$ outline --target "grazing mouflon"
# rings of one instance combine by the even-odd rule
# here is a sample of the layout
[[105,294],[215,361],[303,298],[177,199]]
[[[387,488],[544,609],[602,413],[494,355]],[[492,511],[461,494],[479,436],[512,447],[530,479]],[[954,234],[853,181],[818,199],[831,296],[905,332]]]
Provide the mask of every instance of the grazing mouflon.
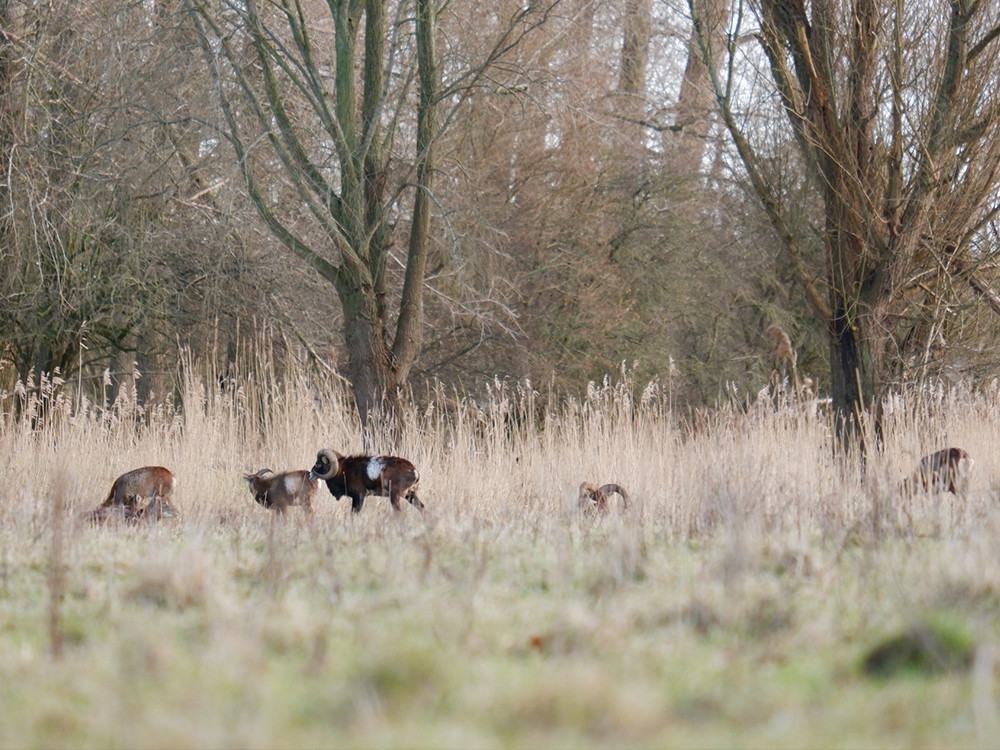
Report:
[[956,495],[964,495],[968,491],[972,468],[975,462],[965,450],[955,447],[951,447],[936,452],[922,458],[914,474],[903,481],[901,487],[902,494],[911,495],[919,491],[938,492],[948,491]]
[[161,466],[147,466],[124,473],[115,480],[104,502],[88,515],[92,522],[100,523],[115,520],[130,522],[176,517],[181,514],[171,502],[177,479],[169,470]]
[[417,496],[414,486],[419,478],[419,472],[409,460],[393,456],[374,456],[366,455],[344,456],[335,451],[324,449],[319,451],[316,462],[310,473],[310,477],[325,480],[332,495],[337,499],[345,495],[351,497],[353,514],[360,511],[368,494],[388,496],[394,510],[400,511],[400,498],[404,498],[419,510],[425,507]]
[[625,489],[620,485],[612,483],[606,484],[599,487],[588,482],[584,482],[579,486],[578,509],[587,512],[606,513],[610,511],[610,503],[609,496],[616,493],[621,496],[623,510],[628,510],[629,496]]
[[154,521],[166,518],[176,518],[181,514],[170,502],[160,497],[155,497],[144,505],[103,505],[90,512],[86,517],[90,522],[99,525],[120,523],[135,524],[145,521]]

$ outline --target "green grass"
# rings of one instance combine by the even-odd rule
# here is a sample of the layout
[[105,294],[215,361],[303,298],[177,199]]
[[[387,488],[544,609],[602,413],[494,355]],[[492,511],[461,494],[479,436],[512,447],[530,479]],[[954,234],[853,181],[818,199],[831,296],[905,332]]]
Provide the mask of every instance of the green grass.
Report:
[[[994,743],[998,730],[997,646],[1000,635],[1000,520],[992,482],[1000,415],[979,396],[955,392],[929,407],[925,396],[910,394],[891,416],[888,446],[862,483],[856,467],[830,459],[829,429],[808,406],[723,407],[700,428],[679,428],[659,393],[633,403],[627,383],[595,388],[585,401],[547,404],[541,431],[508,420],[537,396],[514,390],[462,417],[431,410],[411,413],[398,443],[375,446],[415,458],[427,511],[392,514],[386,499],[371,498],[356,519],[322,487],[313,519],[292,512],[282,523],[253,503],[240,475],[255,468],[306,468],[319,447],[359,450],[340,392],[324,391],[325,410],[315,411],[315,392],[296,382],[270,388],[267,439],[253,429],[260,416],[189,391],[183,418],[164,408],[139,428],[129,419],[64,411],[35,433],[11,415],[0,426],[0,709],[0,747],[803,747],[981,747]],[[183,519],[135,528],[90,528],[79,517],[102,500],[117,473],[148,463],[164,463],[176,472]],[[925,622],[973,655],[971,664],[939,672],[907,669],[874,679],[862,669],[867,654],[892,637]],[[963,445],[978,461],[970,498],[919,498],[905,507],[893,488],[924,453],[947,444]],[[622,482],[636,500],[628,513],[594,521],[571,512],[576,486],[583,480]],[[63,496],[62,550],[53,554],[52,507]]]

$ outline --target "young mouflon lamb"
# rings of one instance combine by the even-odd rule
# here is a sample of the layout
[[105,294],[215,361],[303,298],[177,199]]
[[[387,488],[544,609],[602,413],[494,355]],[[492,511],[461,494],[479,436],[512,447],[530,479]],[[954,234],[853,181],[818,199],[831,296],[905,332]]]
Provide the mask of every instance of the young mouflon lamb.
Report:
[[255,501],[266,508],[272,509],[283,515],[289,506],[301,506],[306,513],[312,512],[312,501],[318,488],[318,481],[310,476],[310,472],[306,470],[298,470],[276,473],[269,469],[262,469],[253,474],[245,474],[244,479],[248,482]]

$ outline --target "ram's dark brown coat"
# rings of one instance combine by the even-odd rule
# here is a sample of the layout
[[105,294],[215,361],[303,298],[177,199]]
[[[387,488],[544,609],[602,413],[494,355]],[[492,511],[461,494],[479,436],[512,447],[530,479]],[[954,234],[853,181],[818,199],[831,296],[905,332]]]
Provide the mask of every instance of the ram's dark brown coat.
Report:
[[388,495],[394,510],[400,511],[400,498],[404,498],[419,510],[425,507],[417,496],[414,486],[419,478],[419,472],[409,460],[393,456],[374,456],[366,455],[344,456],[335,451],[324,449],[318,452],[316,463],[310,473],[311,477],[324,480],[333,496],[337,499],[345,495],[352,499],[352,513],[360,512],[367,494]]

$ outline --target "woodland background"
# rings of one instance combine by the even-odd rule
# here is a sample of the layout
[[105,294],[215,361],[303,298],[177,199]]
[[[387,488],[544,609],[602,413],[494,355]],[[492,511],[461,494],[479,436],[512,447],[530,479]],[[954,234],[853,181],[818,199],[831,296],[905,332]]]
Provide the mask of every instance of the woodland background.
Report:
[[[830,388],[830,324],[814,307],[833,285],[829,180],[810,171],[802,134],[789,121],[762,29],[782,9],[807,21],[811,40],[824,30],[836,41],[834,79],[850,94],[864,50],[849,19],[870,16],[879,38],[894,43],[871,80],[877,103],[867,119],[920,140],[920,121],[934,119],[941,80],[966,75],[955,96],[967,98],[972,116],[953,118],[950,148],[968,160],[932,180],[956,200],[943,208],[968,220],[958,241],[939,241],[932,219],[917,229],[919,243],[890,291],[891,362],[879,374],[881,388],[943,377],[976,383],[996,376],[997,197],[993,152],[969,144],[988,143],[997,125],[997,11],[987,3],[942,0],[790,3],[657,0],[465,3],[351,2],[203,3],[183,0],[0,2],[0,390],[43,372],[84,387],[136,380],[140,402],[176,390],[182,351],[224,377],[243,353],[283,366],[291,358],[319,372],[344,372],[351,350],[342,297],[281,231],[300,237],[339,273],[348,265],[343,249],[324,232],[278,153],[282,120],[304,139],[306,161],[334,192],[346,193],[345,162],[332,157],[337,143],[309,130],[309,90],[295,86],[296,28],[307,29],[319,88],[339,95],[341,43],[369,44],[358,24],[378,12],[387,43],[376,118],[388,132],[378,178],[392,184],[371,234],[384,233],[384,278],[376,292],[390,332],[399,319],[418,193],[430,197],[419,346],[400,386],[438,380],[475,394],[497,378],[525,379],[573,392],[625,366],[634,382],[668,381],[679,403],[712,404],[728,383],[753,394],[771,378],[776,364],[767,326],[782,325],[798,350],[797,371],[821,393]],[[418,148],[418,14],[434,16],[434,75],[433,183],[413,189],[430,147]],[[955,29],[969,31],[959,74],[945,66]],[[895,163],[904,171],[922,162],[923,146],[900,147]],[[275,84],[283,102],[268,98],[268,77],[290,60],[288,76]],[[963,204],[962,186],[972,179],[977,164],[978,193]],[[364,79],[371,50],[353,60],[357,81]],[[888,153],[899,141],[874,138],[869,152]],[[752,153],[733,146],[732,126],[754,145]],[[259,195],[249,193],[247,174],[255,169]],[[704,19],[700,44],[692,13]],[[755,179],[771,191],[763,203]],[[722,90],[729,109],[718,115]]]
[[[600,747],[641,746],[992,747],[1000,733],[1000,538],[997,215],[1000,210],[1000,3],[984,0],[582,0],[473,3],[432,0],[0,0],[0,674],[0,747]],[[420,469],[423,513],[372,498],[357,517],[321,487],[314,514],[278,519],[253,502],[241,476],[262,467],[307,468],[321,446],[361,447],[410,457]],[[142,464],[168,465],[178,478],[179,520],[122,527],[85,524],[116,475]],[[977,461],[968,495],[900,491],[922,455],[949,445],[965,446]],[[581,479],[628,487],[629,511],[595,518],[574,510]],[[830,451],[838,428],[873,404],[881,451]],[[398,389],[397,421],[363,422]]]

